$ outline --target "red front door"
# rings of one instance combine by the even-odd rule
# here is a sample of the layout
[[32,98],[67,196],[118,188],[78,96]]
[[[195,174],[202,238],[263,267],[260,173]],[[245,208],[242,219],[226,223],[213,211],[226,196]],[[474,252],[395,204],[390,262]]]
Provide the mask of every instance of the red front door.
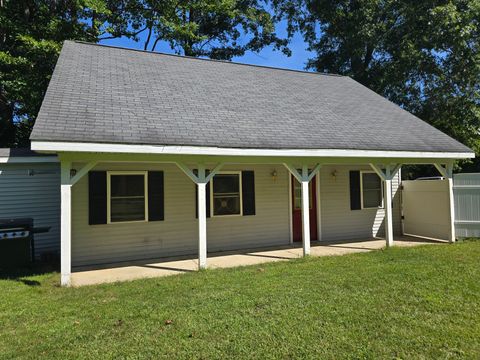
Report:
[[[302,242],[302,222],[301,199],[302,199],[301,192],[301,185],[292,175],[292,208],[293,212],[292,216],[293,228],[293,242]],[[316,185],[316,176],[309,182],[309,198],[310,202],[309,206],[310,218],[310,239],[313,241],[318,239],[317,234],[317,210]]]

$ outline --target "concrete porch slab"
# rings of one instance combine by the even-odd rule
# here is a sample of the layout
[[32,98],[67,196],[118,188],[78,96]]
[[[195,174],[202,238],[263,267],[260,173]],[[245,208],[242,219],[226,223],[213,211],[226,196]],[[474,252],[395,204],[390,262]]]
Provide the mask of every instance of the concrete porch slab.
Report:
[[[107,265],[99,268],[73,272],[71,276],[72,286],[81,286],[132,280],[146,278],[160,277],[197,271],[197,259],[193,257],[188,259],[182,258],[161,259],[127,263]],[[224,268],[253,265],[278,261],[284,261],[302,257],[302,248],[300,243],[295,245],[263,249],[241,250],[233,252],[225,252],[209,253],[207,263],[209,268]],[[332,242],[313,242],[311,248],[311,256],[331,256],[379,250],[385,247],[385,239],[367,239],[363,240]],[[428,244],[436,244],[447,243],[446,241],[403,236],[395,239],[395,246],[407,247]]]

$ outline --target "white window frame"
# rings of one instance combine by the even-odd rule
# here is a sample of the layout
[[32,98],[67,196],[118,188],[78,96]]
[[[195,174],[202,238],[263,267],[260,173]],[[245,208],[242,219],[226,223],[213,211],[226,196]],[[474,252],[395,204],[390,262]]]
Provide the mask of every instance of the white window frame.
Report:
[[[215,217],[234,217],[243,216],[243,196],[242,171],[221,171],[214,175],[210,181],[210,215],[212,218]],[[238,175],[239,179],[239,181],[240,213],[239,214],[235,214],[215,215],[214,212],[214,194],[213,185],[215,178],[216,175],[229,175],[230,174]]]
[[376,207],[364,207],[363,190],[363,174],[369,174],[374,173],[378,178],[378,174],[373,171],[369,171],[363,170],[361,171],[360,172],[360,184],[361,204],[361,209],[383,209],[384,207],[384,185],[382,180],[379,176],[380,184],[381,198],[381,202],[380,206]]
[[[148,171],[107,171],[107,224],[113,224],[136,223],[143,223],[148,222]],[[144,175],[144,198],[145,212],[144,210],[145,218],[142,220],[118,221],[111,222],[111,175]]]

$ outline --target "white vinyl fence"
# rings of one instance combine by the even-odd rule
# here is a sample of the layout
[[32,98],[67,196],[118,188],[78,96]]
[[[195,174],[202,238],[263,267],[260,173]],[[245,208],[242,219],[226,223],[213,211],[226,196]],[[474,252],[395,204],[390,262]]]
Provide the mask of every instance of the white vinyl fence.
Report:
[[456,237],[480,237],[480,173],[463,173],[454,175],[454,190]]

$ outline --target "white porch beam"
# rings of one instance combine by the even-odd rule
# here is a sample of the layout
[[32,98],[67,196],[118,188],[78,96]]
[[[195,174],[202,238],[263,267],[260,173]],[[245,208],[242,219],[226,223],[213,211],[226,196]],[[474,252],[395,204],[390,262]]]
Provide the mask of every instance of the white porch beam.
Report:
[[71,185],[74,185],[94,167],[98,162],[99,161],[92,161],[90,162],[89,162],[80,169],[70,180]]
[[448,178],[447,165],[445,168],[442,164],[438,163],[434,163],[434,165],[441,175],[442,177],[447,178]]
[[315,166],[308,176],[308,181],[311,181],[316,174],[317,174],[321,167],[321,164],[316,164]]
[[210,172],[206,177],[206,182],[208,183],[221,169],[224,165],[224,163],[221,163],[214,167],[214,169],[210,171]]
[[199,180],[199,177],[185,164],[180,162],[176,162],[176,164],[192,181],[196,184],[198,184]]
[[375,164],[370,163],[371,168],[372,168],[383,181],[386,179],[386,173],[384,173],[380,166]]
[[302,176],[293,165],[285,163],[283,164],[292,175],[300,182],[302,182]]
[[72,188],[70,176],[71,163],[62,161],[61,164],[61,286],[71,286],[71,186]]
[[394,176],[395,177],[401,168],[402,166],[402,164],[396,164],[391,170],[391,171],[392,180]]

